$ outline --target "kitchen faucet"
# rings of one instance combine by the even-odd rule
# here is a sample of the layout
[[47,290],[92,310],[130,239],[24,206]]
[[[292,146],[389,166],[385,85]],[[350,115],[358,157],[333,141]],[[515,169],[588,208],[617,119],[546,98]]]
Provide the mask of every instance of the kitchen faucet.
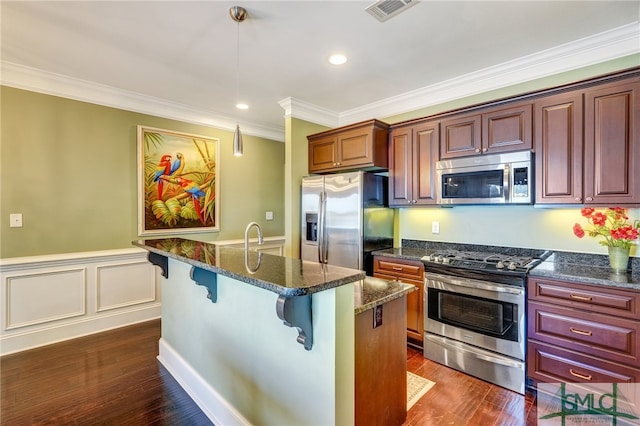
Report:
[[256,226],[258,233],[258,244],[261,245],[263,244],[263,239],[261,226],[256,222],[250,222],[247,226],[245,230],[244,239],[244,247],[245,251],[248,251],[249,247],[249,233],[252,227]]

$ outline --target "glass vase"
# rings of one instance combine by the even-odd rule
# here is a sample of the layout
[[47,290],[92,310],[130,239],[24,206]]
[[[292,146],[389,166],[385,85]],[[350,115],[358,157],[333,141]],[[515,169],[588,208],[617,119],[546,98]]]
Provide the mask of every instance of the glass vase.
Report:
[[628,265],[629,256],[630,248],[614,247],[609,246],[608,248],[610,268],[614,273],[626,273]]

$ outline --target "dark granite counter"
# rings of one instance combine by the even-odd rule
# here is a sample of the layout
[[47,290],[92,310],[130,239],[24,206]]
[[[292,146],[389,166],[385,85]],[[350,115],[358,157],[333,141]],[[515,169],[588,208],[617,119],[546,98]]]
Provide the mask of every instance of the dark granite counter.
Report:
[[355,293],[354,310],[356,315],[363,312],[401,297],[411,292],[417,290],[415,286],[397,281],[387,280],[371,277],[365,277],[365,279],[356,283],[355,288]]
[[286,296],[295,296],[306,295],[326,290],[361,280],[366,276],[363,271],[295,259],[253,251],[246,252],[241,248],[218,247],[214,244],[179,238],[166,238],[168,239],[138,240],[132,244],[154,253],[190,264],[199,268],[225,276]]
[[529,276],[534,277],[542,277],[572,282],[577,282],[630,289],[636,290],[640,290],[640,258],[630,258],[630,270],[625,274],[620,274],[612,273],[609,267],[607,255],[586,254],[563,252],[554,252],[547,260],[534,268],[530,271]]

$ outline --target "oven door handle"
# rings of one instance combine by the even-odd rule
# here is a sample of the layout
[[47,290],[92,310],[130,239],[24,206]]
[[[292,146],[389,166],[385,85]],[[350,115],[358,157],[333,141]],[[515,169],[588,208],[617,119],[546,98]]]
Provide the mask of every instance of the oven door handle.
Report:
[[521,295],[524,294],[524,288],[514,287],[508,287],[502,286],[492,283],[487,283],[482,281],[469,279],[464,281],[453,278],[451,276],[429,273],[424,273],[425,281],[425,285],[430,288],[442,288],[439,286],[429,285],[429,281],[439,282],[446,285],[485,290],[501,293],[505,293],[517,295]]

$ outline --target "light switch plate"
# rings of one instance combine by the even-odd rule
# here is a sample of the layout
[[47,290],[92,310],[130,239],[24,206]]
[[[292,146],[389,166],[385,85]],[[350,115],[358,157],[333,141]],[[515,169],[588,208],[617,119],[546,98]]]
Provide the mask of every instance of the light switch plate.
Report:
[[15,214],[10,214],[10,227],[21,227],[23,226],[22,215],[23,214],[17,213],[13,213]]
[[273,212],[269,211],[267,211],[266,214],[266,220],[273,220]]

